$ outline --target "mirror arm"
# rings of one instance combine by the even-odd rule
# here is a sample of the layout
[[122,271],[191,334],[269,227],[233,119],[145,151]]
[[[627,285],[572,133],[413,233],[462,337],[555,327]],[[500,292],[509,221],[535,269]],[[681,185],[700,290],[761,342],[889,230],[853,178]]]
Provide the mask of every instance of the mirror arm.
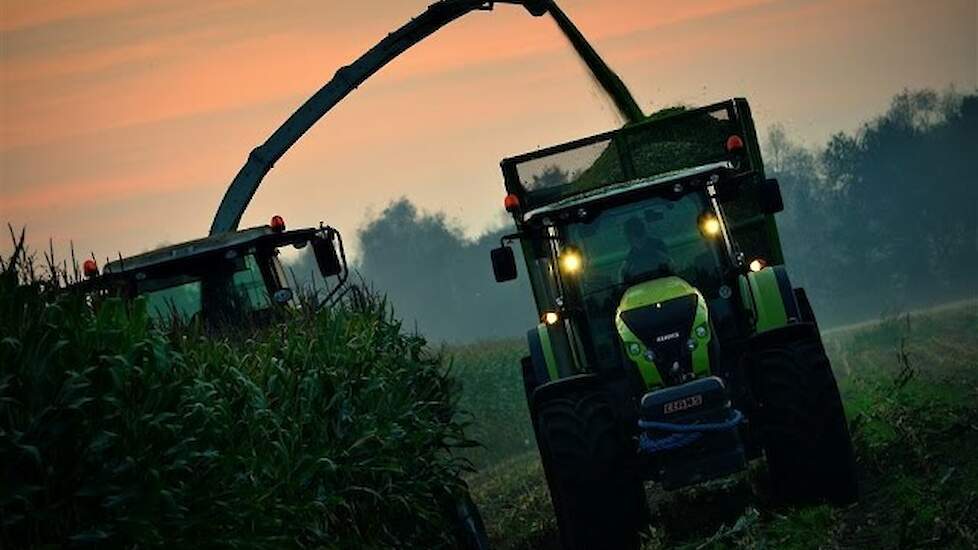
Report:
[[336,286],[328,292],[326,296],[319,302],[317,308],[328,304],[332,305],[334,298],[337,299],[343,295],[336,296],[339,290],[344,288],[349,276],[349,270],[342,235],[339,231],[329,226],[325,226],[320,221],[320,229],[326,231],[326,239],[332,244],[334,237],[338,245],[342,271],[337,276],[338,280]]
[[512,242],[519,239],[523,238],[525,236],[523,232],[514,233],[505,235],[500,238],[500,246],[506,246]]
[[[500,246],[506,246],[515,241],[527,237],[527,232],[519,232],[502,236],[500,239]],[[537,238],[544,240],[550,240],[557,241],[561,240],[561,237],[554,235],[554,236],[543,234],[545,235],[539,235]]]

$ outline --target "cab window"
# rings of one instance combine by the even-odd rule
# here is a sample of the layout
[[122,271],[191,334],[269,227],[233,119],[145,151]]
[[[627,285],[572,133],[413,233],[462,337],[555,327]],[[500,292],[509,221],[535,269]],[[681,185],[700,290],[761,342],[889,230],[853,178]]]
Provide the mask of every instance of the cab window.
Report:
[[168,324],[176,317],[186,321],[201,312],[201,283],[199,279],[186,276],[178,276],[147,281],[137,285],[137,292],[146,298],[148,312],[153,319],[164,324]]
[[162,277],[145,274],[136,285],[137,294],[145,297],[149,313],[153,319],[164,325],[169,325],[175,317],[187,322],[206,308],[206,314],[213,319],[220,319],[226,316],[233,317],[242,313],[261,311],[270,308],[271,300],[258,261],[252,253],[241,257],[204,262],[194,265],[194,272]]

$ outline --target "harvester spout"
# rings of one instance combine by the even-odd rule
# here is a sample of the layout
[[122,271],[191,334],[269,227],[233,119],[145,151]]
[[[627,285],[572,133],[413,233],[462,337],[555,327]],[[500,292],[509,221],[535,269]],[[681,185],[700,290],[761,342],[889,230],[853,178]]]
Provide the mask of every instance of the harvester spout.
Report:
[[597,80],[612,99],[627,121],[634,122],[642,118],[641,111],[622,81],[606,64],[564,13],[550,0],[441,0],[432,4],[421,14],[390,34],[348,66],[341,68],[336,75],[302,105],[262,144],[253,150],[225,193],[209,230],[212,235],[236,230],[242,216],[264,177],[276,162],[310,128],[354,89],[393,59],[440,28],[472,11],[491,10],[495,3],[520,4],[532,15],[541,16],[549,12]]
[[[551,0],[546,2],[548,10],[560,29],[601,86],[610,97],[621,114],[628,123],[638,122],[645,118],[643,112],[627,87],[619,77],[607,64],[563,11]],[[527,9],[533,11],[528,4]]]

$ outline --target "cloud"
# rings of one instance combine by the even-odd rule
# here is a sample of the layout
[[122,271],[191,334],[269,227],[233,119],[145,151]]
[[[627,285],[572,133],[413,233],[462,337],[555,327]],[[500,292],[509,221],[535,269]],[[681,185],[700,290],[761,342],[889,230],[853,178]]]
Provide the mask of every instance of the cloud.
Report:
[[[107,47],[4,59],[0,79],[3,95],[0,149],[18,145],[43,143],[115,128],[220,111],[311,94],[339,67],[356,57],[374,37],[360,29],[336,28],[336,21],[329,21],[331,28],[311,29],[300,21],[303,13],[280,13],[269,27],[233,19],[227,27],[200,24],[173,28],[197,9],[185,4],[181,11],[174,7],[150,29],[163,34],[141,34],[128,42]],[[495,14],[476,13],[409,51],[384,71],[386,86],[421,83],[440,74],[476,75],[487,66],[518,63],[569,49],[550,21],[526,17],[522,10],[500,6]],[[613,11],[630,15],[610,18],[607,10],[593,4],[567,7],[583,29],[597,41],[758,4],[756,0],[740,0],[731,4],[702,2],[648,10],[643,1],[629,0]],[[221,10],[210,4],[209,13],[223,14],[226,10],[243,9],[238,2],[226,2]],[[86,14],[107,17],[114,12],[110,3]],[[135,16],[127,13],[130,24]]]
[[8,32],[36,27],[66,20],[83,20],[112,14],[123,10],[132,6],[132,2],[128,0],[105,0],[80,2],[76,0],[51,0],[44,2],[19,2],[6,0],[0,9],[3,16],[0,20],[0,32]]

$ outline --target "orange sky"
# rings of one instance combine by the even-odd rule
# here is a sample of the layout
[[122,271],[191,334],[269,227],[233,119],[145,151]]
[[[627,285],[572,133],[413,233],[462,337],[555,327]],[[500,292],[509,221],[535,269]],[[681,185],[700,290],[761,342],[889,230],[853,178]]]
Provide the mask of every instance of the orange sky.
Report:
[[[177,1],[171,0],[0,0],[0,222],[27,225],[33,246],[45,246],[49,236],[62,252],[71,238],[80,252],[114,256],[204,235],[227,184],[251,150],[339,68],[434,0]],[[499,222],[502,190],[497,163],[502,157],[607,129],[617,120],[549,19],[529,17],[522,9],[499,4],[493,12],[471,14],[415,47],[372,78],[330,113],[274,167],[245,215],[242,226],[260,224],[277,212],[294,227],[326,221],[352,236],[366,216],[403,194],[428,209],[447,210],[473,235]],[[566,0],[560,3],[626,82],[647,111],[676,103],[701,104],[735,96],[749,97],[760,128],[781,121],[796,138],[815,145],[837,130],[851,130],[885,108],[891,96],[905,87],[977,88],[976,1],[825,1],[703,0],[681,2]]]

